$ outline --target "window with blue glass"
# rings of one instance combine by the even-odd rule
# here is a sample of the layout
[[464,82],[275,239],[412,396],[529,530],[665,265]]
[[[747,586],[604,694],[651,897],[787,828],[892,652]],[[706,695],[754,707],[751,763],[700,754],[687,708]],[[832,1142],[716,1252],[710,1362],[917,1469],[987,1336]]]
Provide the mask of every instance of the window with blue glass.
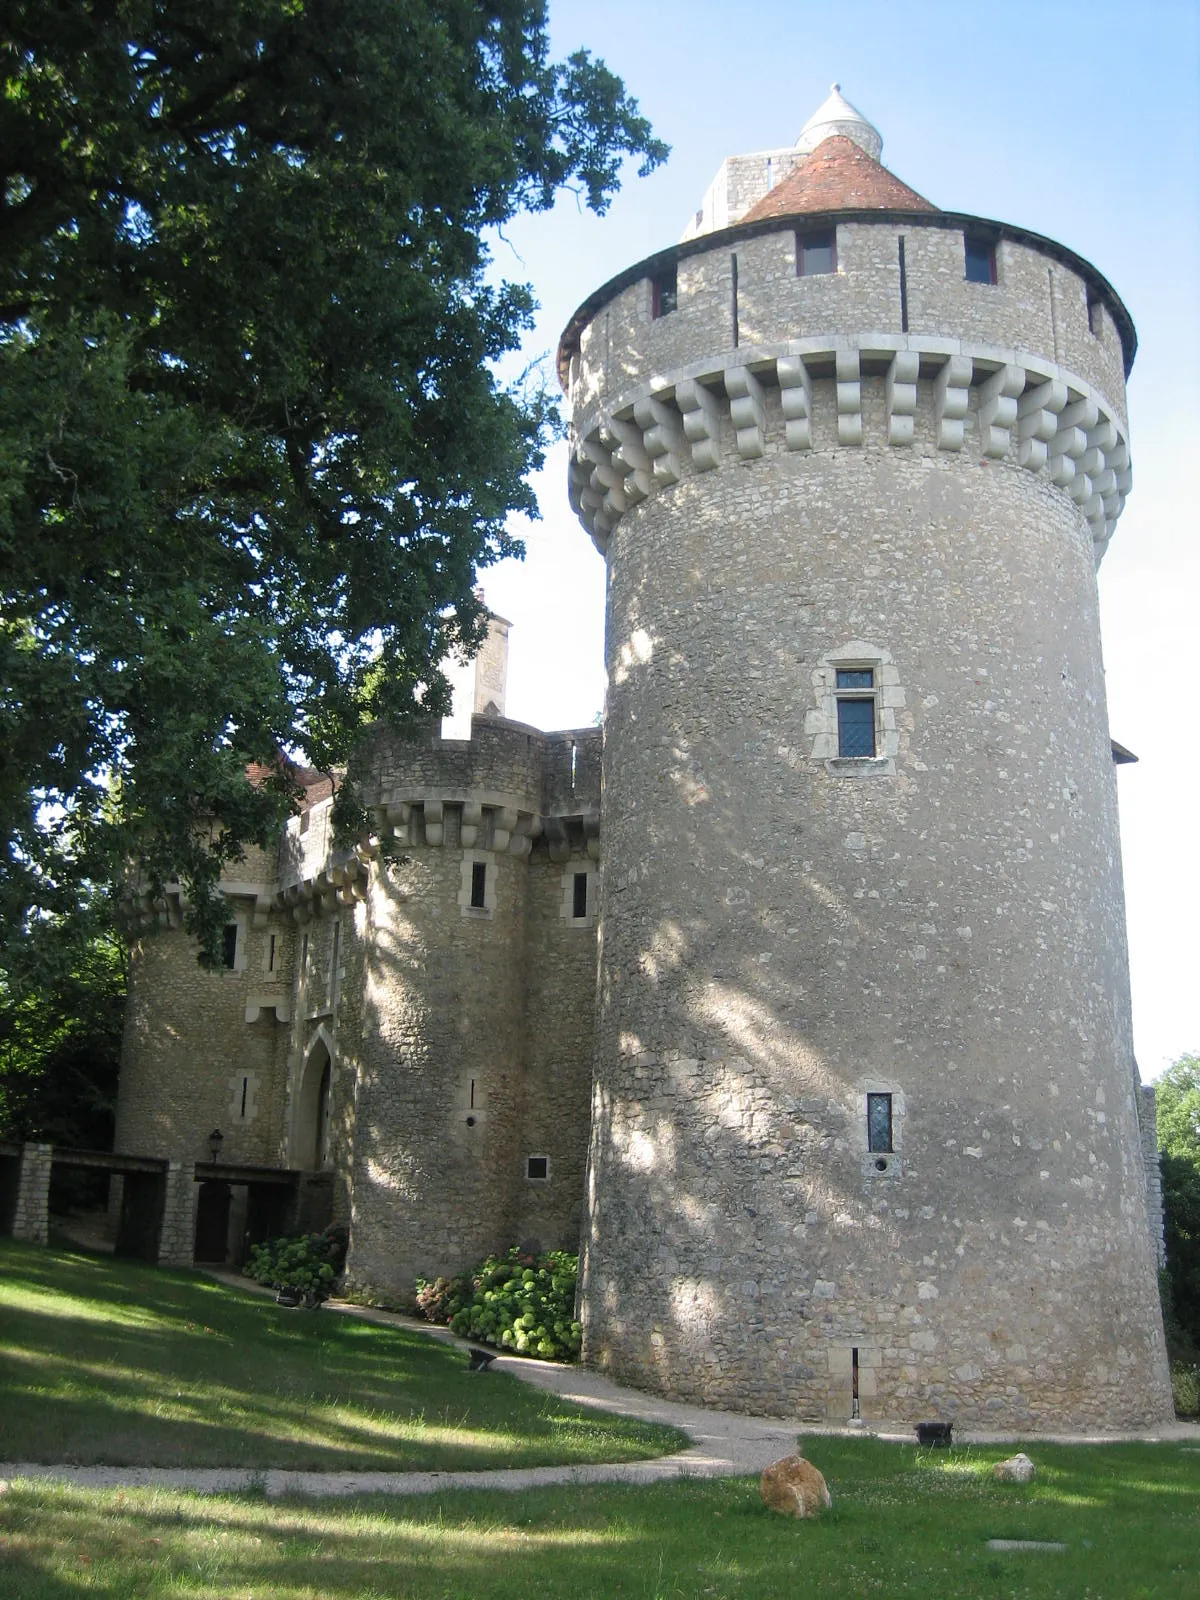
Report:
[[892,1093],[868,1093],[867,1101],[868,1150],[873,1153],[890,1153],[893,1148]]
[[799,233],[796,237],[796,254],[797,274],[801,276],[824,275],[835,273],[837,269],[836,250],[836,234],[833,228]]
[[836,669],[838,754],[842,758],[873,758],[876,752],[875,694],[864,695],[844,692],[858,690],[875,690],[874,668]]
[[965,266],[965,279],[970,282],[995,285],[997,281],[995,244],[993,240],[984,236],[967,234],[964,238]]

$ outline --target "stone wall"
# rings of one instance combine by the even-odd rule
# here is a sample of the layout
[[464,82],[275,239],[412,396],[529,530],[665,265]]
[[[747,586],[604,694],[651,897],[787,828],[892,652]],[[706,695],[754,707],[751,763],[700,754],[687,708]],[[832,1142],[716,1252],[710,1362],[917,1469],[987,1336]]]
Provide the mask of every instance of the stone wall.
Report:
[[[624,397],[653,375],[707,361],[734,348],[731,255],[738,257],[738,348],[752,352],[814,334],[863,338],[869,334],[947,335],[979,344],[1028,351],[1074,372],[1110,402],[1110,413],[1124,426],[1123,352],[1111,310],[1102,297],[1091,323],[1088,310],[1089,286],[1083,277],[1051,253],[1015,237],[1001,237],[997,246],[997,283],[981,284],[965,280],[964,219],[917,215],[902,222],[841,221],[836,225],[837,273],[797,277],[795,222],[756,227],[711,248],[689,245],[677,266],[678,309],[655,319],[649,275],[617,291],[583,329],[570,397],[575,422],[581,433],[601,395],[606,406],[618,410]],[[905,241],[906,309],[900,300],[899,241]]]
[[195,1163],[171,1161],[164,1176],[163,1212],[158,1244],[157,1260],[161,1266],[191,1267],[193,1256],[198,1186],[195,1181]]
[[[530,864],[526,941],[525,1062],[519,1179],[521,1190],[516,1237],[546,1248],[579,1249],[590,1103],[596,976],[596,911],[599,889],[598,863],[588,855],[577,851],[558,863],[544,857]],[[586,876],[586,911],[582,918],[574,917],[574,880],[579,873]],[[529,1179],[528,1157],[547,1157],[547,1177]]]
[[521,1080],[521,955],[524,939],[526,865],[511,857],[473,852],[487,868],[492,904],[476,912],[459,906],[465,861],[461,850],[412,847],[401,860],[379,872],[369,899],[365,1007],[357,1088],[357,1129],[353,1174],[352,1246],[347,1270],[355,1288],[410,1299],[416,1278],[458,1271],[513,1239]]
[[[239,970],[206,971],[197,964],[195,942],[176,929],[145,931],[131,946],[130,982],[115,1140],[116,1150],[194,1161],[208,1159],[208,1134],[217,1127],[223,1132],[222,1159],[238,1163],[278,1164],[282,1157],[282,1123],[286,1076],[287,1029],[279,1025],[275,1011],[254,1005],[255,1021],[247,1022],[247,1010],[263,979],[264,935],[250,926],[243,916],[238,938],[246,947],[245,965]],[[286,961],[287,930],[278,924],[277,961]]]
[[15,1203],[12,1216],[11,1237],[35,1244],[47,1245],[49,1237],[49,1191],[53,1146],[49,1144],[26,1142],[21,1146]]
[[[798,280],[775,236],[753,240],[762,270],[741,276],[762,338],[790,339],[787,356],[721,355],[721,327],[696,299],[688,350],[683,276],[677,326],[644,342],[611,329],[638,301],[625,289],[582,337],[573,493],[609,560],[608,669],[597,1044],[583,1294],[586,1358],[638,1383],[711,1402],[811,1417],[848,1417],[856,1364],[863,1416],[940,1416],[1007,1426],[1129,1426],[1171,1414],[1135,1113],[1115,789],[1104,700],[1094,561],[1120,508],[1087,482],[1077,497],[1047,466],[1061,422],[1117,449],[1124,393],[1110,391],[1107,434],[1041,357],[966,350],[965,336],[1011,340],[1050,332],[1044,257],[1006,241],[998,287],[961,283],[961,235],[923,231],[910,326],[938,327],[876,356],[841,330],[872,319],[894,229],[838,230],[845,280]],[[871,669],[878,754],[871,760],[838,759],[832,708],[838,662]],[[1060,326],[1057,345],[1098,381],[1118,382],[1101,343]],[[892,1097],[892,1148],[867,1149],[870,1094]],[[825,329],[795,323],[821,297]],[[1099,455],[1080,469],[1114,492]],[[728,251],[711,255],[713,280],[723,283]],[[656,372],[640,400],[634,378]]]

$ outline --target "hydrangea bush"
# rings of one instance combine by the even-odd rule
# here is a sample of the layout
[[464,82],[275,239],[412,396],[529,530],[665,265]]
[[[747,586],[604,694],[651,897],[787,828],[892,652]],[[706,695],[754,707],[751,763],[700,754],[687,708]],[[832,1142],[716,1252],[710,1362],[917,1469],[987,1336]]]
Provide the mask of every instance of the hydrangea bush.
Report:
[[417,1304],[429,1321],[445,1323],[459,1336],[524,1355],[563,1361],[577,1361],[581,1344],[581,1324],[574,1318],[578,1258],[565,1250],[531,1254],[514,1247],[504,1254],[490,1256],[472,1272],[452,1279],[417,1280]]
[[251,1247],[249,1258],[243,1268],[244,1275],[273,1288],[279,1293],[294,1296],[308,1306],[316,1306],[328,1298],[344,1264],[348,1240],[347,1230],[342,1224],[331,1224],[319,1233],[274,1239]]

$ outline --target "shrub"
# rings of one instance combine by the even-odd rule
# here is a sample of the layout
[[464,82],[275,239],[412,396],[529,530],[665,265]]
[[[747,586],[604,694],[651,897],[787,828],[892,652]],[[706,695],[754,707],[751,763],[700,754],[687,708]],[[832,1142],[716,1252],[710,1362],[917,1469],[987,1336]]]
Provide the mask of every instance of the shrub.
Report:
[[581,1342],[581,1325],[573,1318],[578,1264],[576,1255],[561,1251],[532,1254],[513,1248],[503,1255],[490,1256],[471,1273],[455,1279],[418,1280],[417,1302],[430,1321],[444,1321],[460,1336],[523,1355],[569,1361],[578,1359]]
[[1200,1365],[1172,1362],[1171,1374],[1174,1405],[1177,1417],[1196,1417],[1200,1412]]
[[315,1306],[327,1299],[344,1264],[349,1235],[343,1224],[331,1224],[319,1233],[274,1239],[251,1247],[250,1256],[243,1269],[244,1275],[280,1291],[297,1295],[306,1305]]
[[416,1306],[428,1321],[439,1324],[448,1324],[453,1316],[465,1305],[470,1303],[474,1290],[471,1274],[462,1274],[454,1278],[438,1277],[432,1282],[418,1278],[416,1286]]

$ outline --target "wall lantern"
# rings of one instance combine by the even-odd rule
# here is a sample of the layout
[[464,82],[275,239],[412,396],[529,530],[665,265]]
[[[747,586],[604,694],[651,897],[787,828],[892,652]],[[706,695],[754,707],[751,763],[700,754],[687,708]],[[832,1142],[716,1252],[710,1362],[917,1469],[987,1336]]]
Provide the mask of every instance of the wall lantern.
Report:
[[224,1140],[224,1136],[219,1128],[215,1128],[208,1137],[208,1145],[213,1164],[217,1162]]

